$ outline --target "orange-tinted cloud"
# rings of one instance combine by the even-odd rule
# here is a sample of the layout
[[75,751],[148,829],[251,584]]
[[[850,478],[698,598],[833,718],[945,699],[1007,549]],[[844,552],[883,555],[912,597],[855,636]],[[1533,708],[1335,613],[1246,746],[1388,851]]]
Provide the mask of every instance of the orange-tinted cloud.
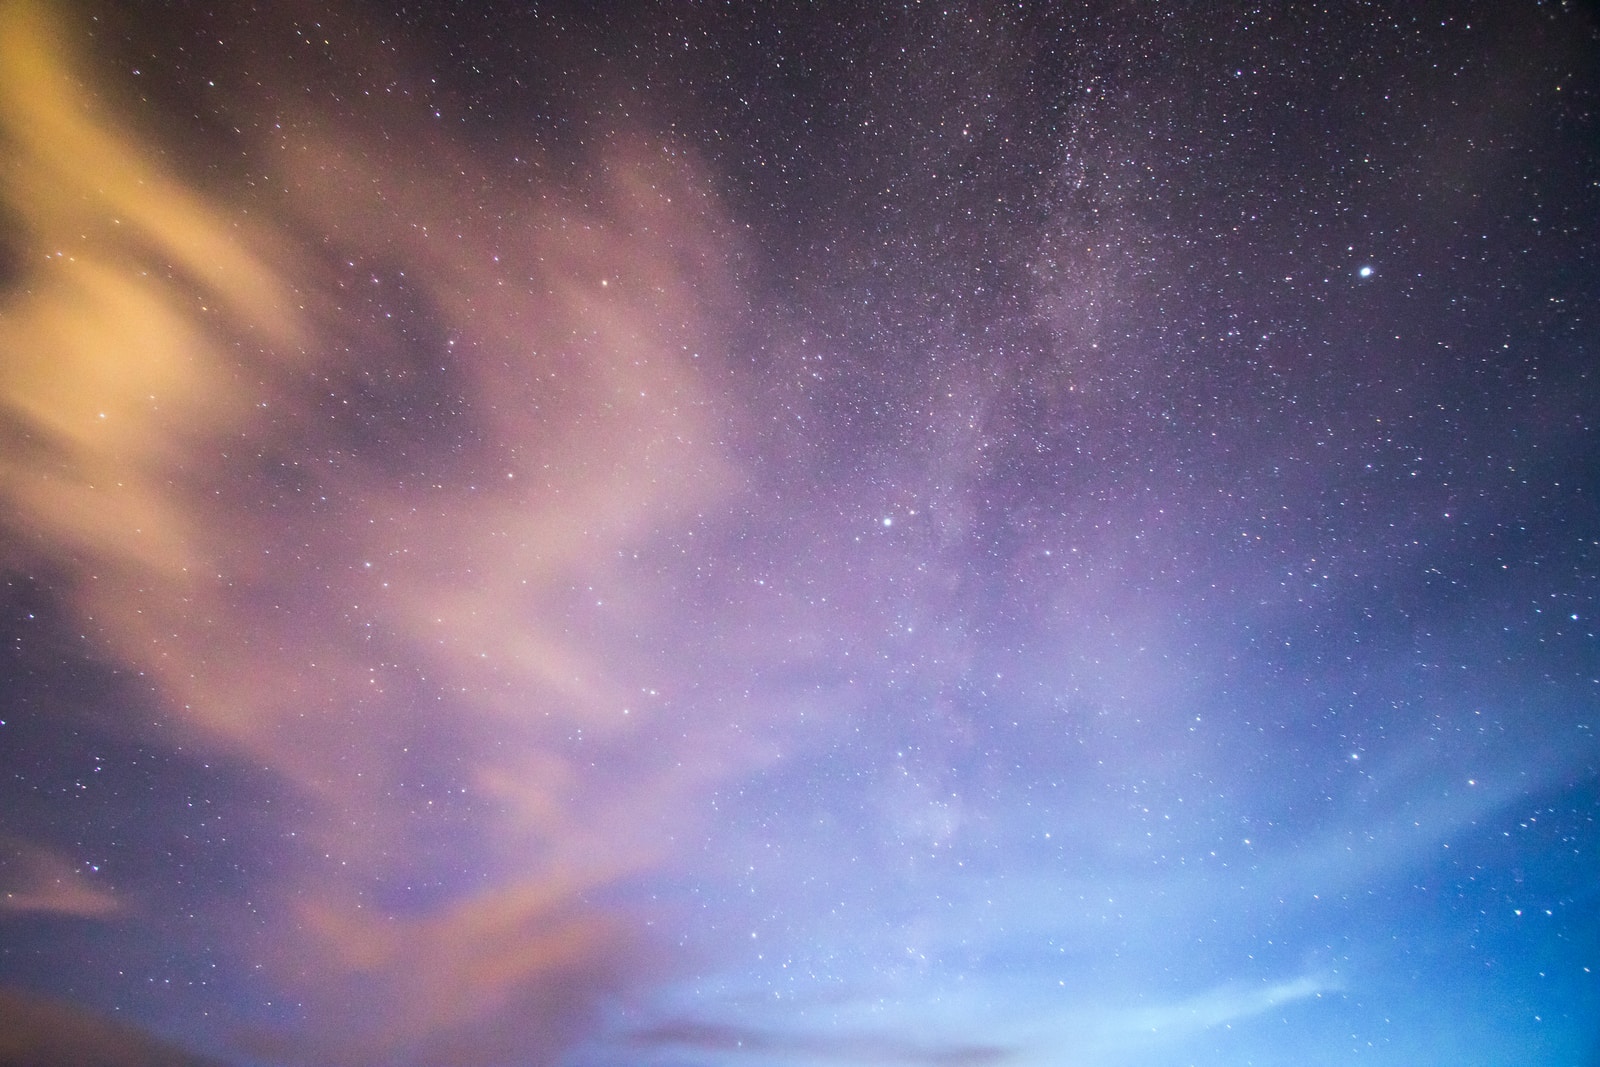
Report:
[[107,1019],[71,1005],[6,989],[0,989],[0,1063],[17,1065],[54,1064],[92,1064],[101,1067],[221,1067],[221,1061],[201,1056],[128,1025]]
[[581,905],[574,886],[547,878],[494,888],[422,919],[395,920],[323,901],[310,904],[301,913],[317,952],[300,962],[311,967],[310,991],[322,1000],[311,1028],[297,1043],[280,1043],[278,1054],[294,1060],[364,1064],[400,1062],[472,1064],[516,1059],[550,1063],[592,1020],[597,1005],[608,995],[640,980],[647,965],[636,937],[617,919]]
[[[641,952],[620,914],[581,903],[584,894],[659,862],[664,828],[682,820],[701,783],[750,757],[678,700],[669,730],[661,707],[692,684],[670,569],[636,563],[739,486],[697,359],[714,338],[706,309],[734,302],[728,228],[691,170],[642,139],[618,138],[581,190],[548,181],[534,197],[494,193],[492,174],[468,152],[419,132],[432,157],[386,155],[382,142],[305,116],[282,178],[293,202],[267,210],[202,192],[117,122],[42,5],[0,6],[0,128],[14,161],[0,180],[6,206],[23,224],[21,276],[0,304],[0,489],[8,567],[63,574],[82,627],[103,655],[149,680],[185,740],[271,771],[308,815],[292,829],[306,853],[258,894],[281,902],[269,963],[305,997],[312,1033],[350,1007],[351,1059],[417,1063],[478,1033],[498,1047],[556,1048],[547,1001],[576,1020]],[[366,898],[369,886],[429,855],[447,849],[450,866],[483,871],[473,892],[387,913]]]
[[110,889],[98,883],[78,864],[55,852],[27,842],[0,840],[0,912],[44,914],[87,919],[102,919],[114,916],[122,910],[122,904]]

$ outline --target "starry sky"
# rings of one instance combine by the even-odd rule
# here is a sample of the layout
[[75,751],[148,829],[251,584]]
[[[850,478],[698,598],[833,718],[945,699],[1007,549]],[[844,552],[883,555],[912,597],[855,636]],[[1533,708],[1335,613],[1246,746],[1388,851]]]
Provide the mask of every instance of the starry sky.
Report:
[[1567,2],[910,4],[84,3],[2,0],[0,32],[0,1061],[282,1067],[1187,1067],[1600,1065],[1600,21]]

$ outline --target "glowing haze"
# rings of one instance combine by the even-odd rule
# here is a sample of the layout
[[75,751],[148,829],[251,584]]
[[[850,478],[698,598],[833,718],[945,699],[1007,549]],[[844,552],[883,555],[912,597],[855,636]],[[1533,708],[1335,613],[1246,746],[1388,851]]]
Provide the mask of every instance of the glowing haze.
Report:
[[[120,1047],[125,1060],[292,1064],[1243,1063],[1575,1062],[1589,1054],[1596,985],[1596,674],[1591,339],[1559,310],[1595,293],[1593,158],[1563,163],[1570,116],[1529,83],[1440,131],[1429,76],[1404,67],[1386,141],[1363,142],[1377,90],[1290,137],[1281,123],[1325,71],[1285,72],[1297,49],[1379,71],[1417,45],[1477,63],[1456,30],[1321,22],[1248,26],[1267,103],[1229,95],[1250,64],[1153,17],[1061,23],[977,7],[859,25],[752,24],[650,9],[636,32],[574,14],[499,13],[443,44],[401,18],[174,10],[164,31],[104,11],[0,6],[0,113],[8,264],[0,297],[0,558],[8,583],[0,930],[9,1056],[49,1058]],[[1502,26],[1504,69],[1542,47],[1550,83],[1593,107],[1593,27],[1572,13]],[[1484,252],[1460,235],[1469,224],[1575,258],[1565,277]],[[517,51],[566,96],[524,122],[467,113],[516,110]],[[509,26],[490,88],[429,69]],[[1521,181],[1549,202],[1543,227],[1477,214]],[[1303,175],[1309,161],[1367,155],[1370,177],[1339,189]],[[1217,68],[1230,80],[1187,126],[1163,114]],[[1231,140],[1230,117],[1285,157]],[[1511,277],[1532,303],[1483,295]],[[837,34],[842,85],[821,75]]]

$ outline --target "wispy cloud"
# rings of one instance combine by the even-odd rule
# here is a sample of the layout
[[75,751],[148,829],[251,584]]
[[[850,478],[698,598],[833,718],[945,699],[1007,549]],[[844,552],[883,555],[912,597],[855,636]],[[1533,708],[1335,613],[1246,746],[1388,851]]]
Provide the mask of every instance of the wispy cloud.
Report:
[[86,919],[102,919],[112,917],[123,911],[123,904],[109,887],[98,883],[93,871],[57,852],[28,842],[0,837],[0,912],[35,913]]
[[[705,782],[763,757],[758,747],[696,717],[671,550],[739,481],[694,362],[716,339],[702,308],[734,297],[728,228],[690,167],[624,135],[595,153],[593,177],[576,190],[548,179],[533,198],[494,193],[483,160],[418,129],[437,154],[423,162],[305,115],[281,180],[296,191],[291,206],[225,199],[196,188],[130,133],[72,61],[64,30],[41,4],[0,7],[0,121],[13,156],[0,189],[24,228],[21,276],[0,309],[1,495],[8,566],[63,574],[82,627],[104,656],[150,680],[182,738],[204,750],[268,769],[304,816],[284,828],[305,850],[254,891],[278,904],[259,956],[306,1002],[305,1056],[353,1062],[468,1062],[514,1055],[550,1062],[603,998],[655,964],[626,909],[594,900],[657,862]],[[116,902],[57,862],[35,858],[0,907],[103,916]],[[375,906],[371,892],[429,867],[457,871],[454,886]]]
[[983,1067],[1003,1063],[1012,1057],[1014,1050],[1000,1046],[933,1041],[919,1042],[882,1034],[853,1034],[825,1036],[814,1033],[789,1033],[711,1024],[682,1022],[643,1030],[633,1035],[633,1043],[643,1049],[664,1049],[717,1054],[720,1058],[748,1056],[761,1062],[904,1064],[908,1067]]

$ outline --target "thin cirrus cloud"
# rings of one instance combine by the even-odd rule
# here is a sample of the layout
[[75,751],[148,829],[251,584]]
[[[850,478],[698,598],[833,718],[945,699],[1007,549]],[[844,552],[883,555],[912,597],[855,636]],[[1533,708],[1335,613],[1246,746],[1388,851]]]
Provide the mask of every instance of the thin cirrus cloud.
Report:
[[[1250,987],[1234,984],[1217,986],[1184,998],[1134,1005],[1104,993],[1079,999],[1069,1008],[1051,1007],[1025,994],[1007,1008],[979,1007],[960,995],[937,997],[941,1009],[915,1021],[920,1041],[884,1031],[881,1017],[847,1008],[835,1017],[823,1037],[814,1026],[797,1027],[774,1018],[769,1026],[742,1026],[683,1020],[635,1032],[633,1042],[641,1052],[659,1056],[690,1051],[725,1062],[774,1062],[804,1064],[904,1064],[922,1067],[985,1067],[992,1064],[1057,1064],[1064,1055],[1086,1062],[1142,1062],[1139,1057],[1171,1055],[1172,1048],[1206,1031],[1241,1024],[1270,1011],[1338,991],[1338,983],[1310,973],[1292,979]],[[985,1031],[1006,1034],[1007,1041],[979,1044],[958,1037],[972,1015],[982,1019]],[[801,1018],[823,1005],[816,1004],[798,1007]]]

